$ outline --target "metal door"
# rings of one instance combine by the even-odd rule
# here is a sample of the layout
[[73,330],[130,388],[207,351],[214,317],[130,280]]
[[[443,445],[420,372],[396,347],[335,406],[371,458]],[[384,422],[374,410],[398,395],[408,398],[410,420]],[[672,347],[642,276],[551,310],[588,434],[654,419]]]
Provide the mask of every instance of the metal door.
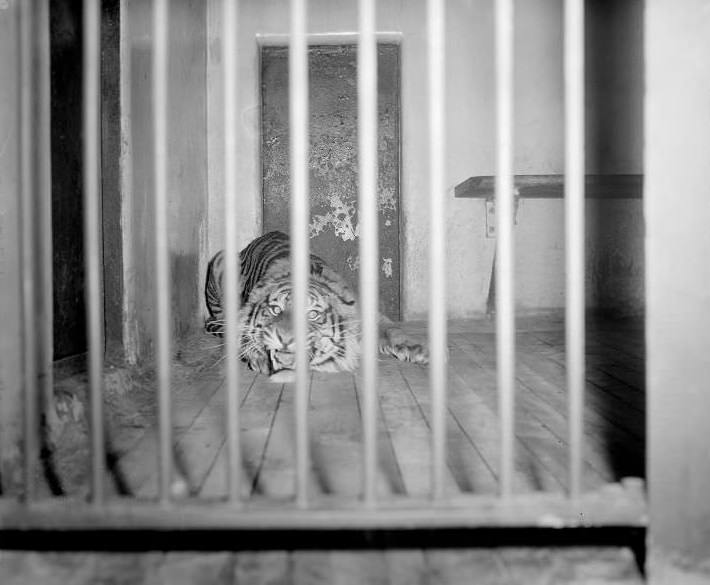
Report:
[[[311,249],[347,280],[356,291],[358,286],[359,262],[358,248],[359,230],[358,214],[357,103],[357,57],[355,45],[326,45],[309,47],[310,139],[310,227]],[[380,263],[380,305],[385,314],[396,320],[400,318],[400,269],[399,236],[400,84],[399,45],[381,43],[378,47],[378,176]],[[264,47],[261,53],[263,213],[264,231],[277,230],[288,232],[289,219],[288,52],[286,47]]]

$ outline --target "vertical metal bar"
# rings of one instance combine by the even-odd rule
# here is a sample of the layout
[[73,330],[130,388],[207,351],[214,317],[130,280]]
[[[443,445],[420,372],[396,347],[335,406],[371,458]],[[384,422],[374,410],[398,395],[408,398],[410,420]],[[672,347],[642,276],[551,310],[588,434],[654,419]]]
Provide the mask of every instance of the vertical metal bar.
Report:
[[51,140],[50,33],[50,15],[49,0],[37,0],[36,5],[35,35],[37,40],[36,67],[37,98],[36,109],[35,143],[36,219],[37,246],[36,253],[37,271],[35,287],[36,300],[35,319],[38,337],[37,372],[39,380],[39,412],[42,413],[52,406],[54,390],[53,367],[53,265],[52,240]]
[[238,317],[239,303],[239,251],[237,245],[237,210],[238,210],[236,165],[237,157],[237,34],[238,27],[237,0],[223,0],[224,80],[225,157],[224,162],[225,188],[225,294],[223,299],[226,320],[225,327],[227,430],[228,499],[233,503],[239,501],[241,488],[241,454],[239,436],[239,341],[240,337]]
[[514,217],[513,184],[513,34],[514,24],[512,0],[497,0],[495,6],[497,125],[496,211],[496,228],[497,238],[496,261],[496,331],[497,373],[501,435],[500,494],[505,497],[511,495],[513,490],[515,357],[514,274],[513,223]]
[[291,0],[291,31],[289,51],[290,163],[292,192],[290,221],[291,239],[291,265],[293,284],[293,304],[294,334],[296,347],[295,364],[296,372],[295,405],[296,427],[296,495],[298,505],[305,507],[308,502],[308,471],[309,463],[307,418],[308,404],[308,381],[307,322],[306,317],[308,298],[309,266],[309,242],[307,229],[309,221],[309,162],[308,53],[306,33],[306,23],[307,5],[306,0]]
[[24,418],[23,424],[24,464],[24,499],[31,502],[36,496],[36,485],[35,474],[38,455],[38,436],[39,432],[37,410],[38,404],[37,365],[37,330],[35,322],[35,304],[36,268],[35,229],[36,221],[34,204],[35,200],[34,121],[34,82],[35,28],[34,4],[30,2],[21,2],[19,11],[20,49],[20,173],[21,188],[20,193],[22,278],[22,319]]
[[363,424],[364,452],[363,498],[366,504],[374,506],[376,499],[377,447],[376,443],[377,429],[378,288],[378,267],[379,261],[377,179],[378,149],[377,124],[377,49],[375,33],[375,0],[359,0],[358,86],[358,153],[359,167],[360,291],[362,334],[362,358]]
[[565,0],[565,55],[564,60],[565,82],[565,136],[566,140],[565,189],[566,269],[566,331],[567,377],[569,396],[570,468],[570,497],[579,497],[582,487],[583,418],[585,374],[585,285],[584,264],[585,259],[584,190],[585,157],[584,140],[584,2],[580,0]]
[[88,358],[91,411],[90,416],[91,450],[91,498],[93,503],[102,504],[104,497],[104,461],[103,398],[103,336],[101,299],[103,298],[101,281],[100,202],[100,155],[101,151],[100,136],[100,4],[94,0],[83,0],[83,55],[84,65],[83,88],[83,129],[84,133],[83,150],[84,182],[83,190],[84,218]]
[[446,458],[446,346],[447,341],[446,322],[447,313],[446,272],[446,228],[445,207],[446,203],[445,152],[445,8],[443,0],[428,0],[427,9],[429,130],[430,134],[430,207],[429,310],[430,380],[432,397],[432,498],[443,499]]
[[167,117],[169,109],[168,98],[168,0],[155,0],[153,19],[153,102],[154,138],[155,216],[156,320],[156,353],[158,384],[159,444],[159,498],[163,504],[170,501],[170,488],[172,476],[170,390],[170,361],[171,349],[169,252],[167,228]]

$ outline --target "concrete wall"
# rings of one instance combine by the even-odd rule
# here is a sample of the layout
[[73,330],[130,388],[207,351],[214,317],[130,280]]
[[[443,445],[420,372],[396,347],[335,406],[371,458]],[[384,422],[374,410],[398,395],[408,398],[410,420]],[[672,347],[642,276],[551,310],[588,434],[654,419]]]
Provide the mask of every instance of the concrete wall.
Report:
[[[641,173],[642,115],[641,0],[620,3],[609,0],[595,0],[589,4],[588,130],[590,141],[587,172]],[[402,306],[404,318],[422,317],[427,309],[427,255],[428,145],[427,130],[425,9],[424,2],[378,1],[377,6],[377,30],[402,33]],[[493,4],[491,0],[460,0],[447,3],[447,130],[448,134],[447,181],[451,188],[470,176],[494,174],[494,117]],[[563,170],[562,34],[562,0],[531,0],[516,4],[516,173],[557,174]],[[287,34],[289,13],[287,0],[251,1],[240,4],[239,57],[239,102],[241,139],[237,164],[242,186],[242,212],[238,220],[241,245],[261,231],[261,192],[259,122],[258,35]],[[635,312],[643,308],[643,275],[641,202],[590,202],[588,253],[590,276],[589,302]],[[528,201],[522,204],[517,232],[517,292],[520,309],[537,310],[563,306],[562,201]],[[495,240],[485,238],[485,212],[483,200],[454,199],[452,193],[447,203],[449,315],[470,317],[486,310]],[[208,0],[208,68],[209,237],[201,262],[201,275],[208,256],[223,246],[222,104],[219,0]],[[309,33],[337,33],[357,29],[357,4],[346,0],[312,0],[309,4]]]
[[[196,277],[206,218],[206,194],[207,190],[205,73],[206,53],[206,12],[204,0],[175,0],[170,3],[169,32],[170,85],[169,89],[168,138],[169,241],[173,289],[172,302],[173,330],[178,338],[200,326],[201,286]],[[124,307],[126,353],[129,360],[134,361],[151,353],[154,311],[154,242],[152,126],[153,122],[151,72],[152,49],[151,45],[152,5],[141,0],[124,0],[122,7],[122,59],[124,76],[122,82],[122,169],[124,248],[124,281],[126,288]]]
[[[688,0],[681,11],[673,0],[647,0],[646,21],[647,92],[646,97],[646,190],[645,213],[647,225],[647,384],[649,400],[649,456],[651,583],[707,583],[710,579],[710,458],[707,430],[710,426],[710,352],[710,189],[707,178],[710,143],[710,72],[710,10],[706,0]],[[695,572],[694,578],[683,571]]]

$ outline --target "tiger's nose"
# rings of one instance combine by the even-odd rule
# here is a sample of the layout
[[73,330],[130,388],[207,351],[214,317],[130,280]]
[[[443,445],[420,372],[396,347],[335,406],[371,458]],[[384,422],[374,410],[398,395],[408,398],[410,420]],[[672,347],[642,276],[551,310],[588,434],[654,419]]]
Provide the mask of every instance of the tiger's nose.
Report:
[[277,326],[273,328],[277,338],[280,345],[279,349],[286,351],[293,351],[294,346],[295,342],[294,335],[292,329],[288,327]]
[[289,368],[293,368],[295,361],[295,356],[293,352],[279,351],[277,354],[279,363],[283,367]]

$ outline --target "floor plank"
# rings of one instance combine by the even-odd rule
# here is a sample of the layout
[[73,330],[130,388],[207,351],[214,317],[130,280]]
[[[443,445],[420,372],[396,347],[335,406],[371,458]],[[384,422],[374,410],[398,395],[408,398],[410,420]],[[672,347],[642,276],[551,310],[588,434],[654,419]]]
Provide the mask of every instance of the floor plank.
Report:
[[[158,492],[158,478],[156,474],[158,455],[158,429],[157,418],[152,418],[150,426],[130,450],[119,457],[116,465],[133,495],[146,498],[156,497]],[[221,377],[196,378],[189,381],[182,379],[174,380],[170,388],[173,398],[171,406],[173,442],[178,442],[193,423],[222,384]],[[174,465],[174,479],[178,479],[178,466]]]
[[[498,453],[497,420],[494,414],[486,408],[482,408],[477,400],[466,392],[464,383],[452,370],[447,379],[448,392],[447,425],[447,465],[461,491],[492,494],[497,491],[497,457]],[[431,407],[431,397],[429,387],[429,374],[427,368],[417,367],[415,368],[401,368],[406,382],[412,393],[424,407],[428,418]]]
[[[533,458],[551,471],[559,485],[566,488],[568,484],[568,432],[567,417],[548,403],[540,399],[531,392],[523,375],[518,371],[517,375],[516,412],[516,430],[518,448],[530,450]],[[596,440],[587,445],[585,456],[586,464],[583,469],[585,485],[591,488],[615,479],[605,450],[598,447]],[[488,344],[477,343],[469,336],[454,336],[455,341],[466,354],[469,361],[488,371],[493,371],[495,364],[495,350]],[[494,399],[490,395],[494,390],[488,388],[489,398]],[[538,439],[532,440],[532,435]],[[475,387],[480,392],[480,387]]]
[[267,552],[239,552],[235,557],[232,582],[239,585],[286,585],[291,583],[291,558],[290,553],[283,551],[271,551]]
[[509,585],[510,581],[507,579],[502,562],[495,550],[489,549],[447,550],[434,550],[425,551],[428,573],[428,582],[432,585],[450,585],[468,583],[479,583],[487,585]]
[[[623,403],[617,398],[600,391],[593,384],[587,383],[585,392],[584,429],[587,438],[598,446],[601,451],[607,454],[616,479],[629,475],[644,477],[644,440],[645,426],[644,417],[636,410],[625,408]],[[522,345],[517,353],[518,359],[516,367],[525,387],[529,390],[540,400],[546,402],[563,416],[567,417],[566,378],[563,366],[547,358],[543,348]],[[490,343],[484,340],[477,345],[480,351],[489,351]]]
[[325,551],[309,551],[305,552],[292,553],[290,559],[291,577],[293,585],[332,585],[332,576],[331,555]]
[[[380,364],[380,389],[379,396],[382,415],[388,430],[407,493],[414,496],[425,496],[431,493],[431,434],[429,424],[429,396],[415,391],[412,382],[423,370],[413,365],[405,366],[409,374],[404,377],[398,364],[391,360],[383,360]],[[458,489],[454,476],[447,472],[445,479],[446,489],[453,493]]]
[[[461,335],[452,335],[454,347],[451,351],[449,364],[453,374],[451,390],[451,408],[455,410],[458,419],[468,419],[472,439],[498,477],[501,463],[500,458],[501,433],[498,415],[497,377],[494,370],[473,362]],[[559,491],[564,487],[564,474],[551,452],[545,450],[545,443],[555,451],[558,447],[549,438],[544,428],[536,427],[518,402],[516,406],[516,415],[513,490],[518,493],[542,490]]]
[[425,585],[429,583],[425,555],[422,550],[386,550],[385,555],[386,573],[388,578],[388,582],[392,585]]
[[[643,360],[638,354],[644,337],[633,329],[627,338],[605,322],[589,328],[584,421],[585,447],[584,485],[591,488],[628,475],[644,475],[643,455],[645,443]],[[568,442],[564,334],[559,321],[526,319],[518,336],[517,373],[515,491],[562,490],[567,486]],[[450,338],[448,388],[446,489],[450,492],[496,493],[500,448],[495,365],[495,338],[491,324],[474,321],[453,322]],[[426,368],[385,359],[379,362],[378,489],[381,498],[394,494],[428,495],[430,488],[431,443],[429,374]],[[224,409],[223,370],[218,351],[211,348],[200,358],[197,350],[176,370],[173,396],[175,453],[178,467],[184,469],[191,490],[210,497],[225,495]],[[309,425],[311,464],[309,479],[311,492],[359,497],[362,483],[362,427],[357,374],[314,374],[310,388]],[[263,376],[242,370],[241,438],[245,480],[243,494],[257,493],[281,498],[293,496],[295,475],[293,385],[273,385]],[[143,419],[144,428],[128,426],[118,433],[116,442],[126,450],[118,457],[118,466],[127,476],[133,493],[148,497],[157,493],[156,465],[157,455],[156,429]],[[410,333],[424,335],[425,324],[409,325]],[[631,349],[625,352],[617,348],[627,342]]]
[[[244,481],[241,492],[245,496],[262,492],[262,488],[259,484],[259,476],[265,457],[266,446],[268,444],[285,387],[281,384],[271,384],[265,376],[255,376],[249,391],[245,397],[240,409],[241,449]],[[204,496],[217,497],[226,495],[227,455],[223,440],[219,453],[202,484],[200,492]]]
[[[216,490],[206,493],[204,488],[208,475],[214,472],[216,464],[223,468],[219,471],[224,471],[225,459],[220,457],[224,449],[227,423],[225,419],[226,405],[225,387],[224,383],[210,399],[206,406],[178,441],[176,447],[176,458],[185,471],[185,475],[192,494],[200,492],[204,495],[215,496],[221,496],[226,495],[226,483],[222,481],[220,490]],[[240,377],[240,413],[243,418],[244,403],[251,394],[256,380],[255,374],[243,368]],[[226,478],[225,474],[221,472],[221,478]],[[250,492],[245,489],[245,495]]]
[[[328,374],[315,372],[312,378],[309,414],[312,462],[321,493],[343,495],[357,498],[362,492],[363,463],[362,428],[354,382],[352,374]],[[386,487],[385,481],[382,488]]]
[[[283,389],[265,446],[263,458],[257,471],[256,485],[258,494],[279,498],[288,498],[295,497],[296,477],[296,450],[295,439],[296,435],[295,420],[295,385],[291,383],[283,384]],[[319,470],[315,469],[312,453],[309,453],[308,482],[307,486],[309,497],[323,492],[318,475]],[[312,450],[312,429],[310,429],[309,450]],[[312,414],[309,407],[309,420]]]
[[[589,418],[597,417],[603,420],[617,433],[624,436],[624,440],[638,447],[642,445],[645,434],[645,424],[643,419],[636,416],[630,416],[623,402],[614,395],[602,392],[593,384],[588,383],[585,387],[585,416]],[[548,388],[556,388],[555,393],[564,397],[566,393],[566,374],[564,365],[547,358],[537,347],[523,346],[518,353],[520,362],[527,370],[537,373],[538,377],[545,380]]]

